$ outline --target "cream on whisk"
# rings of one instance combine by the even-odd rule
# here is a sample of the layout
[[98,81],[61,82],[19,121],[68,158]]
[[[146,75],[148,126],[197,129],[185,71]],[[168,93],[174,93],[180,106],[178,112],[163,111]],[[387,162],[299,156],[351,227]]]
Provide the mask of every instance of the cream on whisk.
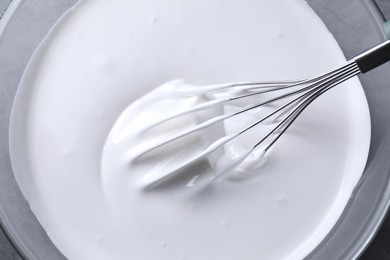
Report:
[[[102,160],[103,170],[109,171],[113,162],[119,160],[119,165],[125,155],[128,159],[128,164],[136,171],[143,173],[139,181],[141,187],[150,188],[173,178],[177,175],[185,174],[189,167],[195,167],[194,163],[212,164],[211,158],[218,159],[221,153],[215,153],[215,155],[198,157],[210,143],[224,135],[222,123],[216,124],[210,128],[203,129],[178,139],[175,138],[201,122],[212,118],[218,115],[218,110],[222,110],[221,106],[212,106],[204,112],[191,111],[200,105],[207,105],[211,101],[206,97],[197,93],[197,87],[180,80],[176,80],[162,85],[134,102],[126,108],[113,127],[105,145]],[[169,118],[179,111],[189,111],[175,118]],[[161,121],[157,126],[156,121]]]
[[[126,153],[134,171],[144,172],[144,176],[140,180],[140,185],[144,188],[151,188],[182,175],[189,175],[192,180],[196,176],[197,181],[204,178],[207,184],[232,171],[256,171],[264,162],[265,149],[237,148],[240,142],[230,143],[235,139],[240,137],[242,130],[234,133],[224,121],[235,116],[238,112],[229,112],[229,108],[224,104],[234,97],[243,97],[249,106],[241,108],[241,112],[246,113],[246,117],[259,118],[259,109],[256,109],[256,99],[248,97],[246,91],[252,87],[242,83],[235,83],[204,86],[191,85],[183,80],[175,80],[162,85],[134,102],[124,111],[115,124],[106,142],[102,159],[104,167],[110,168],[115,157],[120,158]],[[210,166],[205,169],[212,174],[198,172],[191,174],[191,168],[195,168],[200,164],[206,164]],[[250,124],[240,119],[244,129]],[[241,153],[231,153],[235,150],[241,150]],[[196,186],[193,181],[190,187]],[[241,95],[233,94],[240,91]],[[264,138],[258,133],[259,139]],[[226,132],[232,132],[229,136]],[[256,127],[259,123],[252,125]],[[256,130],[261,131],[258,126]]]

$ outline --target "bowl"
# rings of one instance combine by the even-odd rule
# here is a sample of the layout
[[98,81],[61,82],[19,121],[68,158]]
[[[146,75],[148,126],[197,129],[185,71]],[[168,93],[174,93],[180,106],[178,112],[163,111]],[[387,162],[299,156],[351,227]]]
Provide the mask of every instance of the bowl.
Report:
[[[8,142],[10,113],[16,91],[25,68],[34,50],[58,18],[78,1],[76,0],[15,0],[10,2],[7,9],[0,17],[0,159],[0,221],[6,232],[21,255],[27,259],[44,259],[57,260],[65,258],[54,246],[33,214],[17,186],[11,167]],[[329,234],[306,259],[355,259],[362,253],[374,236],[388,211],[390,200],[390,161],[388,157],[390,150],[390,94],[390,65],[386,64],[367,74],[360,77],[369,104],[372,122],[372,135],[370,153],[364,173],[340,219]],[[307,2],[323,20],[338,42],[347,58],[351,58],[364,50],[385,40],[385,33],[383,27],[384,17],[373,0],[308,0]],[[0,4],[8,1],[1,0]]]

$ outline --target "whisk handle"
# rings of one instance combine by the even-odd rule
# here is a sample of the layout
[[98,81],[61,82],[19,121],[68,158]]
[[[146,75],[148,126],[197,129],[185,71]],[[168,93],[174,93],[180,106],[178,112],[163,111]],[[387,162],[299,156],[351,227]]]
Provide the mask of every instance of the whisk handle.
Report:
[[360,70],[363,73],[367,72],[377,67],[390,60],[390,40],[388,40],[380,44],[361,54],[354,59]]

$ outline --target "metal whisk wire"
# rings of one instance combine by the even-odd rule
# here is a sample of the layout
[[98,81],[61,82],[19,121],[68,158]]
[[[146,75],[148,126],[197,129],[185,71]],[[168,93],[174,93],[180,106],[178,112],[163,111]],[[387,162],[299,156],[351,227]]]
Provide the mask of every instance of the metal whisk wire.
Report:
[[[215,173],[214,178],[224,175],[227,171],[238,166],[257,148],[266,141],[265,148],[262,148],[264,154],[273,146],[308,106],[321,95],[343,82],[361,73],[364,73],[390,60],[390,41],[384,42],[365,52],[341,66],[327,72],[314,77],[300,80],[271,82],[238,82],[200,87],[196,89],[196,93],[207,95],[217,92],[225,91],[229,94],[223,98],[210,99],[205,102],[153,123],[145,128],[145,132],[169,121],[187,114],[201,112],[201,111],[211,109],[217,106],[222,106],[235,101],[242,101],[248,98],[262,95],[277,94],[254,104],[250,102],[248,106],[244,107],[237,111],[219,115],[200,123],[193,127],[173,135],[162,141],[156,142],[143,146],[143,150],[138,149],[132,160],[135,162],[142,160],[144,156],[157,149],[184,137],[249,111],[265,106],[278,103],[285,99],[288,99],[272,111],[249,125],[234,133],[221,137],[209,145],[199,153],[183,163],[175,170],[163,177],[164,181],[176,175],[180,169],[208,156],[215,151],[266,120],[272,120],[271,124],[277,124],[269,131],[254,145],[247,151],[227,163]],[[160,179],[156,178],[149,184],[160,183]],[[235,90],[230,92],[227,90]]]

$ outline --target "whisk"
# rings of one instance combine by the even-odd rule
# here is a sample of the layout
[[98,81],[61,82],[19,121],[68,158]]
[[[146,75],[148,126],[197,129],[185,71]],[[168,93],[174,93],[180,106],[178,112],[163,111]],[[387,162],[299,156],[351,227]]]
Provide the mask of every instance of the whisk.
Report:
[[134,156],[133,161],[136,162],[142,160],[154,151],[171,143],[179,140],[193,133],[203,130],[221,122],[257,108],[277,103],[277,107],[256,121],[234,133],[223,136],[210,144],[198,153],[180,164],[174,169],[166,173],[149,176],[144,180],[146,188],[162,183],[175,176],[188,166],[205,158],[250,129],[271,118],[276,122],[275,126],[269,131],[248,150],[217,169],[212,178],[217,178],[223,175],[231,169],[238,167],[258,146],[266,144],[259,158],[266,153],[280,138],[304,110],[316,99],[324,93],[343,82],[361,73],[365,73],[378,66],[390,60],[390,40],[378,45],[350,60],[341,66],[317,76],[300,80],[272,82],[239,82],[186,89],[181,94],[185,93],[209,95],[209,93],[233,89],[237,91],[229,92],[229,95],[214,99],[209,99],[204,102],[157,121],[148,126],[146,131],[154,128],[184,115],[198,112],[231,102],[269,93],[276,93],[276,95],[254,104],[250,104],[238,111],[222,114],[200,123],[195,126],[173,135],[163,140],[146,146]]

